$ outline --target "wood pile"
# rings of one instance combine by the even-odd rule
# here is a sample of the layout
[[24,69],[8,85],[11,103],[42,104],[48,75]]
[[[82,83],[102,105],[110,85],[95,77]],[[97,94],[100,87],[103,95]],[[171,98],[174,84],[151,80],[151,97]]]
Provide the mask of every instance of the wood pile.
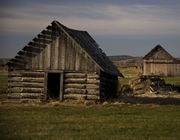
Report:
[[159,93],[166,93],[177,90],[175,86],[170,84],[166,84],[164,80],[159,77],[161,76],[149,76],[143,75],[138,77],[137,77],[129,81],[129,84],[133,91],[133,94],[136,95],[143,94],[147,92],[158,94]]

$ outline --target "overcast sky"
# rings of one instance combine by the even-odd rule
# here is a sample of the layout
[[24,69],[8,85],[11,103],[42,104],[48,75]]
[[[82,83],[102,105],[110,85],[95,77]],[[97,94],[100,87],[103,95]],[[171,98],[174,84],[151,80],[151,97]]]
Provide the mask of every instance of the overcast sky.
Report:
[[180,57],[180,0],[26,0],[0,0],[0,26],[1,24],[0,33],[0,57],[10,58],[16,55],[17,51],[21,49],[48,25],[54,20],[57,20],[66,26],[76,29],[88,31],[107,55],[122,55],[143,56],[151,50],[155,45],[160,44],[175,57]]

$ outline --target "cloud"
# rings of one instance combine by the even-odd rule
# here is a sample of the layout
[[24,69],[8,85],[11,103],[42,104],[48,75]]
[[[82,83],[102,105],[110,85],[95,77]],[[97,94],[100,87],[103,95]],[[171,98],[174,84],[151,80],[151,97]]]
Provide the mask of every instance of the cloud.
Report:
[[120,35],[122,34],[127,35],[144,34],[148,35],[149,34],[162,35],[167,33],[170,34],[180,34],[180,20],[179,15],[172,10],[165,7],[161,7],[157,5],[142,5],[138,4],[130,5],[116,5],[112,4],[106,5],[107,4],[97,5],[67,5],[41,4],[37,4],[30,7],[24,7],[18,8],[14,7],[8,8],[7,7],[1,8],[0,12],[1,24],[5,27],[0,29],[1,32],[8,33],[20,34],[36,32],[37,30],[42,29],[46,26],[53,20],[58,20],[66,25],[77,29],[86,30],[94,34],[105,34]]

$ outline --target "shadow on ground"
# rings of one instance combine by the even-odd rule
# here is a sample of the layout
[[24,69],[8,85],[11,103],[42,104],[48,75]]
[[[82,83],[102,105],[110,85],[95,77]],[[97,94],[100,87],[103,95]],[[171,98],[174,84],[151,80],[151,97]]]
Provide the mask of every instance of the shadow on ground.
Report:
[[120,100],[124,102],[124,103],[139,104],[150,104],[165,105],[180,105],[180,98],[169,98],[171,97],[166,98],[162,98],[158,97],[154,98],[150,97],[125,97],[127,98],[123,98]]

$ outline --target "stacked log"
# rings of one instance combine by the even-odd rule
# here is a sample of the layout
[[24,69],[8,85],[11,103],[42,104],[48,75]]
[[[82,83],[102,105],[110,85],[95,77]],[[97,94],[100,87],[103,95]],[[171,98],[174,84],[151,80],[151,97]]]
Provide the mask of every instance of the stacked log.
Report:
[[11,71],[13,72],[9,72],[8,77],[8,97],[14,99],[39,99],[43,98],[44,94],[44,72],[32,71]]
[[100,79],[98,74],[94,73],[88,73],[87,76],[87,83],[86,85],[87,95],[86,99],[89,100],[96,100],[100,98]]
[[99,79],[99,75],[98,75],[95,73],[82,73],[72,72],[70,73],[65,73],[64,78],[64,99],[84,99],[88,100],[95,99],[99,99],[99,87],[100,83]]
[[64,73],[64,99],[84,99],[86,94],[86,74],[84,73]]

